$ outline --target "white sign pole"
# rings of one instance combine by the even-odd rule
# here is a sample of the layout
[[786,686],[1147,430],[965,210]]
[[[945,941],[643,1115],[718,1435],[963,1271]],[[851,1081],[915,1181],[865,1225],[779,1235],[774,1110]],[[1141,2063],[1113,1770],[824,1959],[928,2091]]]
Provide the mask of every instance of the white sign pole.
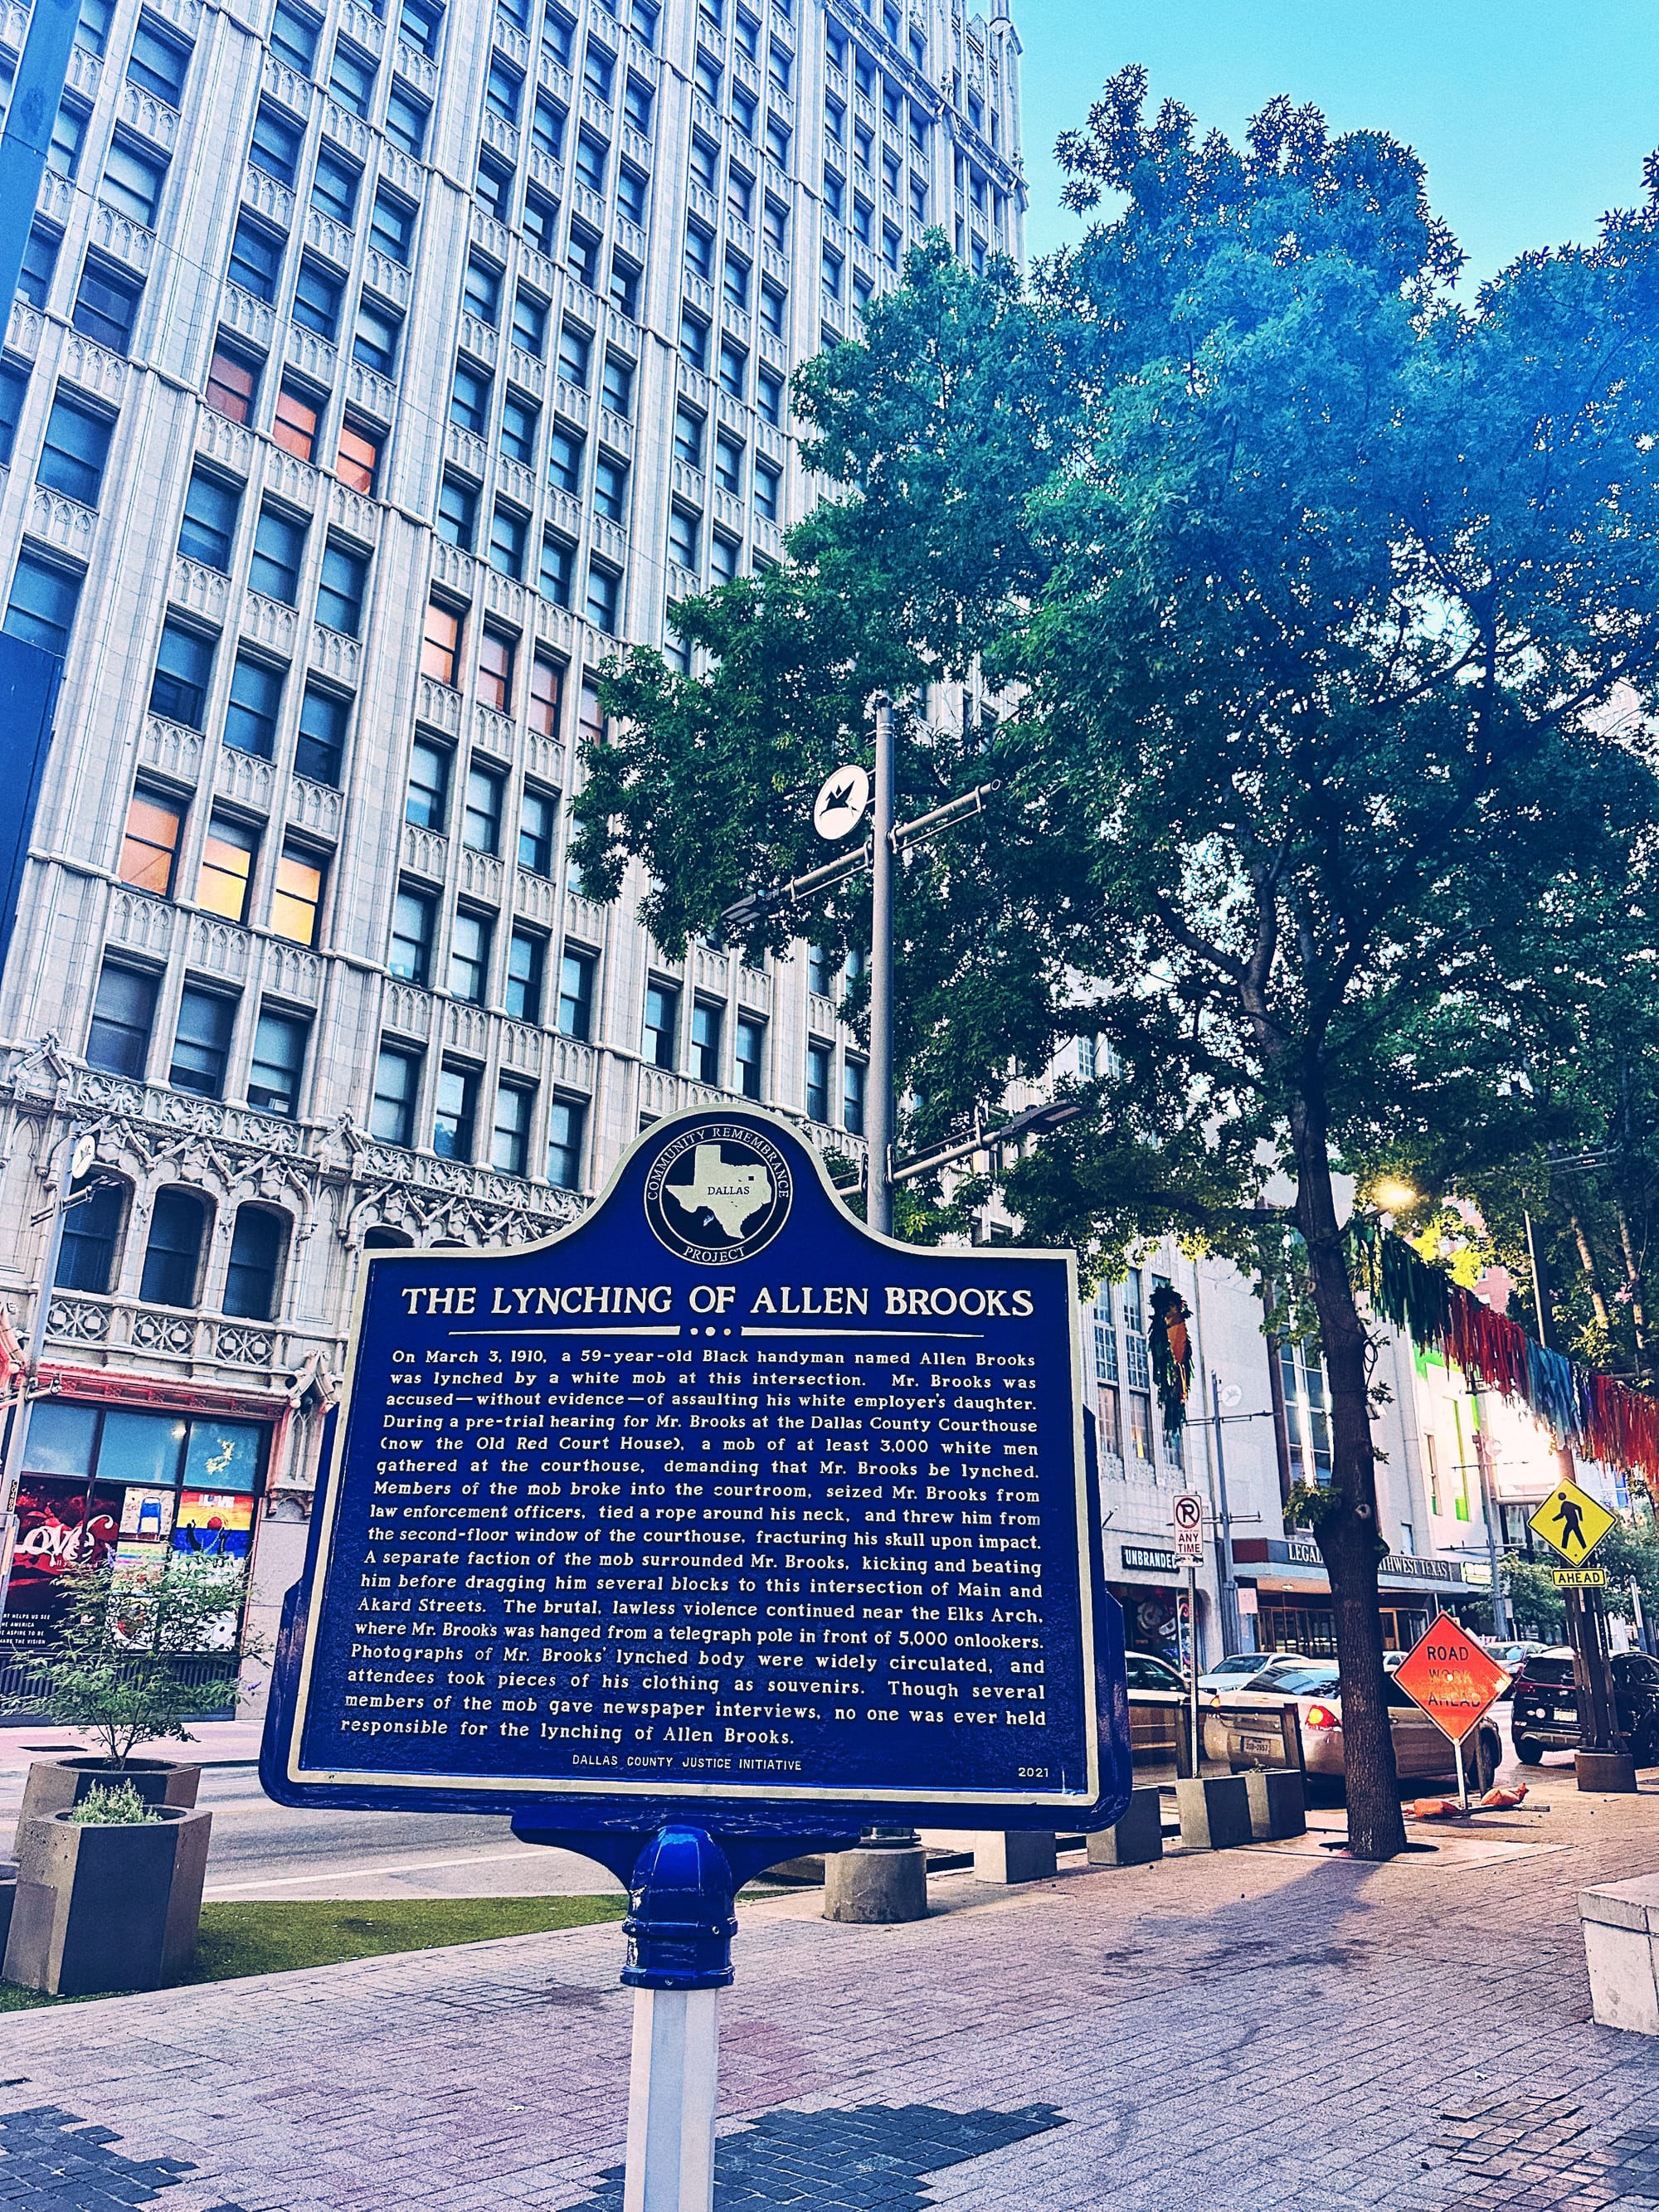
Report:
[[1196,1493],[1182,1493],[1173,1501],[1172,1516],[1177,1557],[1185,1563],[1187,1574],[1191,1749],[1193,1778],[1198,1779],[1201,1770],[1199,1685],[1200,1666],[1196,1610],[1197,1567],[1203,1553],[1204,1510],[1202,1498]]
[[712,2212],[714,2200],[714,2133],[719,2051],[719,1990],[639,1988],[635,1999],[623,2212]]
[[1196,1564],[1189,1559],[1187,1565],[1188,1638],[1191,1761],[1193,1779],[1199,1778],[1201,1770],[1200,1726],[1199,1662],[1196,1621]]

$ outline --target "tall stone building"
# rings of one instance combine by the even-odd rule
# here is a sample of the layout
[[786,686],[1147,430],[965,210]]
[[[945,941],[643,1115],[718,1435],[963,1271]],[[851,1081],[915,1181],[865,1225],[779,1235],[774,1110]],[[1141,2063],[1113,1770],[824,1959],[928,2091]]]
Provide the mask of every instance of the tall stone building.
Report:
[[[50,1297],[44,1398],[29,1428],[22,1549],[3,1636],[15,1651],[49,1619],[53,1572],[88,1534],[244,1551],[264,1530],[280,1589],[313,1482],[321,1414],[340,1368],[361,1251],[380,1244],[523,1242],[569,1219],[647,1118],[736,1094],[800,1120],[830,1152],[859,1152],[863,1074],[828,975],[805,947],[759,968],[706,946],[668,962],[620,902],[592,904],[565,860],[578,740],[599,719],[592,671],[623,640],[669,644],[665,612],[680,597],[769,562],[811,494],[791,440],[789,375],[896,276],[906,243],[939,224],[969,260],[1021,246],[1017,34],[941,0],[87,0],[0,370],[0,598],[5,629],[66,656],[58,724],[0,1008],[0,1297],[25,1336],[36,1304],[58,1169],[74,1132],[93,1136]],[[0,83],[9,82],[27,15],[0,4]]]

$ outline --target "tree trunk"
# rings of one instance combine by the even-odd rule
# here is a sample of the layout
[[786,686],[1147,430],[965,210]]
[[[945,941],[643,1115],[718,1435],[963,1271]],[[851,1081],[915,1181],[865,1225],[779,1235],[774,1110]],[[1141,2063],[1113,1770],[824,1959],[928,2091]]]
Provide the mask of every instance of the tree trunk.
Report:
[[1596,1321],[1605,1335],[1611,1340],[1611,1318],[1601,1286],[1599,1272],[1591,1246],[1577,1211],[1570,1208],[1568,1217],[1576,1242],[1580,1261]]
[[1643,1279],[1626,1207],[1621,1197],[1615,1201],[1621,1249],[1625,1263],[1633,1334],[1638,1367],[1644,1381],[1652,1381]]
[[1315,1533],[1329,1577],[1340,1668],[1350,1855],[1384,1862],[1405,1849],[1405,1837],[1389,1720],[1378,1595],[1378,1565],[1384,1548],[1379,1540],[1375,1462],[1370,1415],[1367,1336],[1358,1307],[1335,1212],[1322,1102],[1304,1097],[1291,1110],[1291,1129],[1297,1170],[1297,1221],[1307,1249],[1330,1398],[1333,1472],[1330,1489]]

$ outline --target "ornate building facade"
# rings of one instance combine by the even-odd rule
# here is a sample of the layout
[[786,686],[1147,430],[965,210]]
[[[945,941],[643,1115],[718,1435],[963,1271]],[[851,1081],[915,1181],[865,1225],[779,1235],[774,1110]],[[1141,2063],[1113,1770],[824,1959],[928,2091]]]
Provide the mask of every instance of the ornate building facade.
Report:
[[[0,1294],[21,1340],[46,1297],[46,1397],[31,1420],[23,1545],[3,1635],[15,1648],[39,1633],[56,1567],[94,1539],[264,1549],[264,1593],[290,1579],[365,1247],[532,1240],[572,1218],[646,1120],[722,1095],[758,1098],[852,1162],[861,1150],[862,1072],[829,975],[804,945],[759,969],[703,945],[668,962],[622,901],[593,905],[565,861],[573,763],[599,713],[592,672],[623,641],[665,644],[674,600],[770,560],[811,494],[790,433],[788,377],[896,276],[906,244],[937,224],[967,259],[1020,249],[1018,40],[1005,12],[987,21],[937,0],[87,0],[0,368],[0,601],[6,630],[65,656],[56,732],[0,1007]],[[81,1133],[92,1139],[52,1285],[41,1282],[59,1164]],[[0,84],[21,45],[26,11],[0,3]]]

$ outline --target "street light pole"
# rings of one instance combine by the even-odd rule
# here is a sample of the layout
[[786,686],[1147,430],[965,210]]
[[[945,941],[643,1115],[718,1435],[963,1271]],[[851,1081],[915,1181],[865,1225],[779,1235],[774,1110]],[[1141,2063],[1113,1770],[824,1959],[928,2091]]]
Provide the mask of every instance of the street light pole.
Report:
[[867,1199],[866,1218],[869,1227],[885,1236],[892,1235],[892,1168],[896,1115],[893,1055],[893,842],[895,791],[891,699],[885,692],[874,696],[875,753],[872,854],[872,918]]
[[1215,1427],[1217,1495],[1216,1528],[1223,1653],[1230,1656],[1240,1650],[1242,1644],[1231,1535],[1231,1522],[1224,1461],[1219,1376],[1212,1370],[1212,1412]]

